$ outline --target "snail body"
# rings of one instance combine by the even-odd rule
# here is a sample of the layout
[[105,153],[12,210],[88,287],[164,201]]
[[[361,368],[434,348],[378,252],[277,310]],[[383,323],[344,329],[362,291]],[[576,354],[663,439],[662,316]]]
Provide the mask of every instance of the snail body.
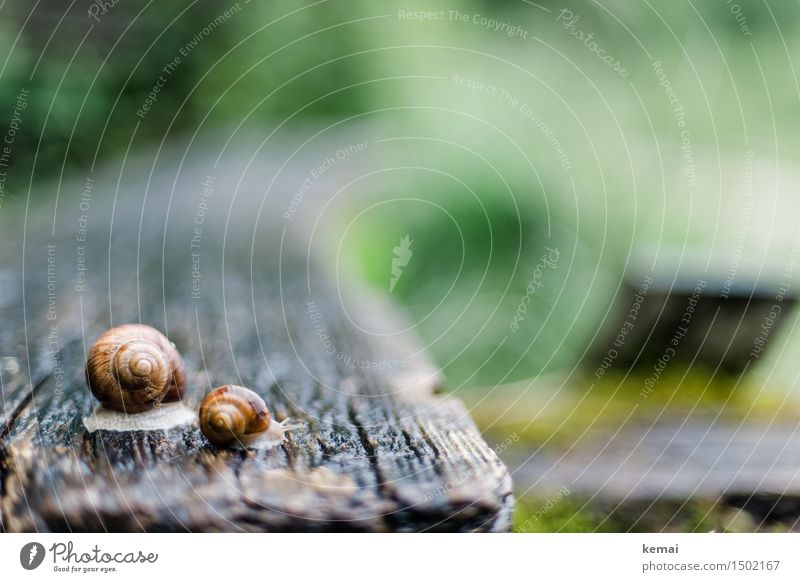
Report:
[[222,446],[228,446],[239,444],[244,446],[260,442],[266,445],[273,446],[283,441],[288,421],[278,422],[273,419],[263,399],[253,391],[241,386],[231,385],[224,385],[210,392],[202,401],[199,412],[199,422],[201,431],[212,443]]
[[91,391],[105,408],[121,413],[142,413],[157,407],[162,403],[180,401],[185,388],[185,374],[182,360],[175,346],[162,334],[152,327],[136,324],[126,324],[111,329],[102,334],[91,347],[87,358],[86,375]]

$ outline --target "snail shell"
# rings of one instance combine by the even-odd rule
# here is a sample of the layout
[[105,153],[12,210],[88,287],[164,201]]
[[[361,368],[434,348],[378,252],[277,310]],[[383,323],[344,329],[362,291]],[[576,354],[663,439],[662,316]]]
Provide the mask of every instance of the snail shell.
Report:
[[165,336],[155,329],[145,325],[127,324],[110,329],[101,335],[92,346],[88,354],[86,372],[91,391],[104,407],[118,412],[137,413],[150,410],[163,402],[173,402],[181,399],[185,386],[185,377],[182,359],[174,346]]
[[253,391],[241,386],[231,385],[224,385],[210,392],[202,401],[199,412],[199,422],[202,433],[212,442],[218,445],[225,446],[236,444],[248,445],[262,438],[269,444],[276,444],[282,441],[286,427],[284,423],[274,421],[263,399]]

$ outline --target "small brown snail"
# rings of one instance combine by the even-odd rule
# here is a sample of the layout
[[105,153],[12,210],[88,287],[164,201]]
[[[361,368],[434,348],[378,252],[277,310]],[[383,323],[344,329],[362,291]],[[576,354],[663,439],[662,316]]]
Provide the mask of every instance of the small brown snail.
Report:
[[185,377],[182,359],[174,346],[165,336],[155,329],[146,325],[126,324],[111,329],[102,334],[91,347],[87,358],[86,375],[91,391],[106,409],[126,413],[138,413],[151,410],[162,403],[180,401],[185,387]]
[[289,429],[286,424],[287,420],[279,423],[273,419],[263,399],[253,391],[241,386],[225,385],[210,392],[202,401],[199,412],[199,422],[202,433],[214,444],[225,446],[237,444],[248,445],[259,441],[268,446],[273,446],[283,441],[285,431]]

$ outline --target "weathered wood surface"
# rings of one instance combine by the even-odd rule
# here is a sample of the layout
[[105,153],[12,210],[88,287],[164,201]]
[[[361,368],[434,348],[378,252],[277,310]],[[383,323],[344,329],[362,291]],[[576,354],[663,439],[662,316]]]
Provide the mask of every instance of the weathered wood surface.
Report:
[[[0,352],[3,390],[0,445],[0,520],[5,531],[312,531],[507,530],[512,502],[510,478],[504,466],[482,439],[464,407],[455,398],[433,395],[440,376],[407,333],[382,336],[360,331],[373,320],[377,329],[400,329],[396,314],[364,290],[338,287],[323,254],[318,253],[279,218],[289,200],[272,192],[296,192],[297,178],[287,169],[271,190],[266,187],[277,173],[266,152],[248,169],[242,152],[229,152],[218,167],[195,147],[186,158],[162,152],[159,160],[130,161],[92,177],[91,200],[81,208],[83,182],[62,184],[57,208],[49,197],[0,213],[2,244]],[[208,390],[225,382],[250,386],[264,397],[278,419],[290,417],[296,426],[283,446],[269,451],[220,450],[205,441],[196,426],[149,433],[86,432],[81,419],[95,407],[83,376],[86,350],[103,329],[126,322],[144,322],[164,331],[184,355],[188,376],[187,405],[194,407]],[[191,249],[204,181],[212,174],[214,192],[203,217],[199,247]],[[77,288],[80,252],[88,269],[85,288]],[[199,296],[192,298],[192,284],[199,284]],[[197,265],[203,278],[192,281]],[[309,264],[308,253],[322,260]],[[85,245],[78,235],[86,227]],[[357,312],[359,328],[350,318]]]
[[620,430],[594,431],[569,447],[547,447],[519,455],[506,454],[518,491],[533,491],[546,496],[566,487],[571,493],[618,501],[635,501],[744,498],[763,496],[791,499],[800,499],[800,434],[796,422],[776,421],[768,424],[751,422],[735,423],[697,415],[691,419],[665,418],[656,423],[627,426]]

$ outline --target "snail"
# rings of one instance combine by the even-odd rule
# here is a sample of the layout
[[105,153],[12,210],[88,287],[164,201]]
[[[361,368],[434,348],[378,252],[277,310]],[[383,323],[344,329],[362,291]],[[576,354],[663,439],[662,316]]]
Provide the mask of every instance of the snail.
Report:
[[127,414],[145,412],[158,407],[163,403],[180,401],[185,387],[185,377],[182,359],[176,348],[165,336],[155,329],[146,325],[126,324],[108,330],[97,339],[89,351],[86,368],[87,381],[93,394],[106,409]]
[[228,446],[236,444],[247,445],[259,443],[269,448],[281,443],[289,427],[287,425],[288,419],[278,422],[272,417],[263,399],[249,388],[233,385],[225,385],[215,389],[204,398],[199,409],[199,422],[201,431],[212,443],[223,446]]

